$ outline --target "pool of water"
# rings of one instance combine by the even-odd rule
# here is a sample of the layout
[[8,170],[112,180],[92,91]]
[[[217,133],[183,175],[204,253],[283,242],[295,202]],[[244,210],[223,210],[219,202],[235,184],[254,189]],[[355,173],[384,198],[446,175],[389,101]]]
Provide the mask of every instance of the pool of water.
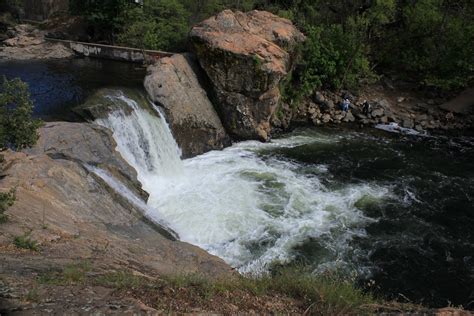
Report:
[[65,59],[41,61],[0,61],[0,77],[5,75],[8,79],[19,78],[28,83],[32,99],[35,105],[34,112],[35,117],[48,121],[62,120],[71,121],[78,121],[82,119],[70,110],[80,104],[97,89],[114,86],[143,89],[142,85],[145,74],[145,69],[139,65],[113,61],[84,58]]

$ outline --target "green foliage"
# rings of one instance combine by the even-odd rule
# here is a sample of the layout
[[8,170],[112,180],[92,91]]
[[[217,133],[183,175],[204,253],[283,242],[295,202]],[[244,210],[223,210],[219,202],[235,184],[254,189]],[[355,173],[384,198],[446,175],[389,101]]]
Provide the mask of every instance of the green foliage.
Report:
[[6,148],[19,149],[31,146],[36,142],[38,138],[37,129],[41,124],[40,120],[32,119],[33,104],[31,100],[27,84],[18,79],[7,80],[5,77],[0,84],[0,151]]
[[15,236],[13,241],[14,245],[18,248],[25,249],[27,249],[35,251],[39,251],[39,246],[37,242],[38,241],[33,240],[30,235],[32,233],[28,232],[23,235],[19,236]]
[[72,0],[72,11],[85,15],[95,31],[95,37],[101,39],[103,30],[109,30],[109,41],[142,48],[176,51],[186,50],[186,35],[193,25],[224,9],[236,9],[245,11],[254,9],[267,10],[292,20],[308,37],[300,61],[303,67],[301,73],[294,74],[292,82],[286,83],[288,97],[294,100],[311,93],[314,89],[325,88],[336,90],[347,88],[352,90],[376,78],[375,71],[382,72],[388,71],[397,73],[426,85],[446,89],[456,89],[472,83],[474,70],[474,2],[467,0],[409,0],[332,0],[271,0],[144,0],[143,6],[137,5],[131,0],[82,1]]
[[398,27],[388,29],[384,41],[377,44],[379,49],[377,57],[384,67],[399,70],[408,77],[416,79],[424,85],[437,87],[446,90],[461,88],[472,82],[474,70],[474,3],[468,0],[447,1],[439,0],[420,0],[418,1],[403,2],[399,7]]
[[17,20],[20,16],[21,12],[23,12],[24,8],[24,4],[22,0],[0,0],[0,12],[7,12],[14,16]]
[[9,209],[7,208],[11,207],[13,205],[16,198],[15,193],[16,189],[12,189],[8,192],[0,192],[0,224],[5,223],[8,219],[8,215],[4,213]]
[[84,16],[89,24],[92,28],[92,35],[97,40],[105,40],[114,42],[115,34],[120,30],[122,26],[128,23],[126,19],[126,12],[136,6],[131,0],[70,0],[70,10],[72,14]]
[[345,84],[351,87],[356,87],[358,84],[358,79],[370,73],[369,63],[365,54],[363,45],[356,33],[344,32],[341,25],[336,24],[325,27],[309,27],[307,34],[308,38],[303,52],[305,69],[302,76],[302,89],[304,94],[310,94],[316,89],[324,88],[339,89]]
[[125,45],[148,49],[177,51],[181,50],[185,47],[186,37],[189,28],[188,21],[189,13],[178,0],[145,0],[142,7],[137,7],[130,11],[126,12],[126,19],[128,23],[118,37],[118,43]]

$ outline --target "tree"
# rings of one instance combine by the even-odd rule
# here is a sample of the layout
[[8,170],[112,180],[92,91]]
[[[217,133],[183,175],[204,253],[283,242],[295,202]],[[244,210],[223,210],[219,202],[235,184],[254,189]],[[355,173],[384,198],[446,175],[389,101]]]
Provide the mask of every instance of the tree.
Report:
[[39,120],[32,118],[33,106],[30,96],[27,84],[18,79],[7,80],[4,76],[0,84],[0,151],[8,148],[15,149],[19,149],[31,146],[38,140],[37,128],[42,124]]
[[[18,79],[8,80],[4,76],[0,84],[0,152],[6,148],[19,149],[33,145],[37,140],[38,137],[36,129],[41,125],[40,121],[32,118],[33,104],[31,100],[27,84]],[[8,218],[5,212],[8,208],[12,206],[15,200],[15,189],[12,189],[8,192],[0,192],[0,223],[4,223]],[[4,161],[3,157],[0,153],[0,172]]]
[[131,0],[71,0],[70,5],[70,10],[72,14],[84,16],[91,28],[92,37],[98,40],[106,40],[113,43],[117,32],[120,32],[123,26],[129,22],[126,19],[126,12],[140,5]]
[[147,49],[177,51],[181,51],[185,49],[186,37],[190,27],[188,19],[190,15],[189,11],[177,0],[145,0],[142,7],[137,7],[126,12],[126,16],[127,24],[118,38],[119,43],[126,45]]
[[439,88],[445,90],[457,89],[468,85],[474,78],[474,3],[470,0],[420,0],[416,1],[400,1],[396,23],[387,29],[384,39],[377,44],[377,53],[375,57],[384,69],[393,69],[409,78],[417,80],[424,85]]

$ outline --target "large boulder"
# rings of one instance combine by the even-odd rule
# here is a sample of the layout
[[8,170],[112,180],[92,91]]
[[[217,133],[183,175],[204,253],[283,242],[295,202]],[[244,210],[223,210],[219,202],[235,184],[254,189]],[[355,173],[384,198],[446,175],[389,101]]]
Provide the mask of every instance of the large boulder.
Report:
[[200,85],[199,78],[204,75],[193,57],[188,54],[184,55],[176,54],[171,57],[163,58],[149,68],[144,84],[150,98],[158,105],[164,108],[174,137],[181,149],[184,158],[195,156],[211,150],[221,149],[230,144],[230,140],[223,127],[218,115],[206,93]]
[[227,131],[233,136],[240,139],[255,139],[268,140],[270,127],[270,118],[275,111],[280,100],[279,84],[291,70],[296,48],[305,38],[290,21],[264,11],[253,11],[245,13],[237,11],[226,10],[195,26],[189,34],[199,61],[212,83],[215,102]]

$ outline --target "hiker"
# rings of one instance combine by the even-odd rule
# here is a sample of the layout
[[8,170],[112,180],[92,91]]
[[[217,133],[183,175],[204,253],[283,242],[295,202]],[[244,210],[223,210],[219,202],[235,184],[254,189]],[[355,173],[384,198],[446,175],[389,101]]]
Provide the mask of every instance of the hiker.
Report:
[[345,98],[344,99],[341,105],[342,111],[347,112],[349,110],[350,102],[348,98],[347,97]]
[[369,116],[368,115],[371,110],[371,106],[367,100],[364,100],[362,107],[362,111],[365,116]]

